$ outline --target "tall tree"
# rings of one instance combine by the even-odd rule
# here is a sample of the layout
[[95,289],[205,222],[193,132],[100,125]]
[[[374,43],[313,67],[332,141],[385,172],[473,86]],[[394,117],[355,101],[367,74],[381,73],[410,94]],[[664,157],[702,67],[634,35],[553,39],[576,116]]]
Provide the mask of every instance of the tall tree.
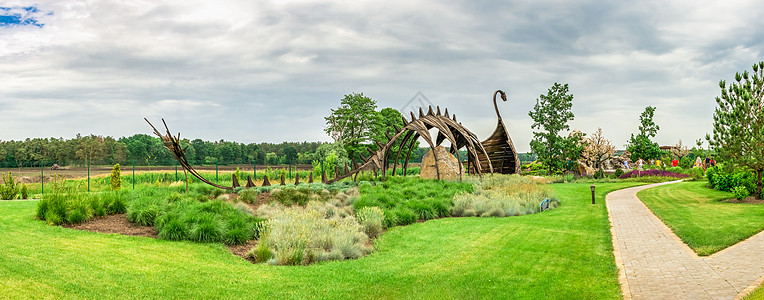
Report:
[[744,72],[735,74],[735,81],[728,84],[725,80],[720,80],[721,97],[716,97],[717,107],[714,114],[714,120],[713,137],[706,135],[706,139],[716,152],[718,157],[734,166],[749,168],[757,175],[757,185],[755,196],[761,200],[762,178],[764,170],[764,61],[753,65],[753,73]]
[[661,154],[660,146],[651,140],[651,138],[655,137],[660,127],[653,122],[654,113],[656,108],[651,106],[647,106],[640,116],[640,121],[639,132],[636,136],[632,134],[626,148],[631,154],[631,160],[635,161],[641,158],[644,159],[656,159],[660,158]]
[[570,129],[567,123],[575,118],[572,112],[572,105],[573,95],[568,94],[569,89],[567,84],[562,85],[555,82],[546,95],[541,94],[537,100],[533,110],[528,113],[534,122],[530,128],[540,130],[533,132],[534,137],[530,143],[531,150],[544,165],[548,167],[550,173],[570,167],[572,162],[578,159],[576,152],[580,155],[580,149],[578,142],[580,136],[576,135],[571,135],[567,137],[558,135],[561,131]]
[[[403,115],[398,110],[391,108],[385,108],[379,111],[379,121],[372,126],[371,133],[371,139],[377,141],[387,141],[386,135],[393,136],[395,133],[395,127],[401,128],[405,126],[402,119]],[[399,159],[405,159],[406,152],[413,143],[413,149],[419,148],[419,142],[413,139],[409,139],[403,147],[404,148]],[[389,157],[390,161],[395,160],[395,153],[398,153],[402,143],[403,138],[401,136],[392,146],[390,149],[391,156]],[[374,150],[377,150],[377,145],[373,144],[369,147]]]
[[358,155],[365,152],[366,147],[362,145],[370,140],[372,127],[379,122],[379,114],[376,110],[377,106],[376,101],[360,93],[352,93],[344,96],[341,101],[341,105],[336,109],[332,109],[330,116],[325,117],[327,126],[324,131],[331,136],[336,142],[340,142],[345,148],[350,158],[358,158]]

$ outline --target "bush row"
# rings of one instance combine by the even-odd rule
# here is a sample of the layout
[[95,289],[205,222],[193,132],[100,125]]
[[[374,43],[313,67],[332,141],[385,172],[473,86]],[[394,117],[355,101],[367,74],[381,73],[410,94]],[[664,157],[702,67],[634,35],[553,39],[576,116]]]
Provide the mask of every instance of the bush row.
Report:
[[84,193],[73,189],[57,188],[51,193],[44,196],[38,204],[36,211],[36,218],[47,221],[50,225],[72,224],[72,225],[84,222],[94,217],[115,214],[125,213],[127,200],[126,193],[120,192],[90,193]]
[[453,205],[453,197],[458,192],[472,193],[473,185],[468,182],[457,182],[421,179],[414,177],[396,177],[389,177],[383,182],[363,182],[359,184],[360,197],[352,203],[357,212],[365,207],[378,207],[384,212],[384,227],[390,227],[400,225],[407,225],[418,221],[450,216],[450,210]]

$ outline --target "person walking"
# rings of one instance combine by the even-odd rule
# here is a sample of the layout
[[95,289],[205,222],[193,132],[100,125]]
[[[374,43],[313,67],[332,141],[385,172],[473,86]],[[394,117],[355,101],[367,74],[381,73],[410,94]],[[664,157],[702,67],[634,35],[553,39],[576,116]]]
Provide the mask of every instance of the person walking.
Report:
[[675,157],[672,161],[672,167],[676,167],[678,166],[678,162],[679,162]]
[[710,162],[711,160],[709,156],[706,156],[704,166],[704,171],[710,166]]
[[643,164],[644,162],[642,158],[640,157],[637,162],[638,170],[642,170],[643,168]]

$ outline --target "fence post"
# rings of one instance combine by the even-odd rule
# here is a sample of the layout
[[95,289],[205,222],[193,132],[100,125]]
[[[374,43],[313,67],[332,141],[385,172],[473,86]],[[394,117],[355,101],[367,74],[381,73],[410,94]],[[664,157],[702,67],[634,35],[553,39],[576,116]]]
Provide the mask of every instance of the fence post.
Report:
[[87,177],[88,175],[87,182],[87,191],[90,192],[90,165],[89,158],[86,158],[87,162]]
[[135,188],[135,159],[133,159],[132,164],[132,183],[133,191]]
[[216,162],[216,181],[219,181],[218,168],[218,162]]
[[292,172],[291,166],[291,162],[289,162],[289,178],[292,178],[291,172],[292,174],[291,170]]
[[175,162],[175,181],[178,181],[178,168],[177,159]]
[[41,201],[44,196],[44,179],[43,162],[42,159],[40,163],[41,177]]
[[257,178],[256,173],[256,160],[253,160],[253,172],[254,180],[258,179]]

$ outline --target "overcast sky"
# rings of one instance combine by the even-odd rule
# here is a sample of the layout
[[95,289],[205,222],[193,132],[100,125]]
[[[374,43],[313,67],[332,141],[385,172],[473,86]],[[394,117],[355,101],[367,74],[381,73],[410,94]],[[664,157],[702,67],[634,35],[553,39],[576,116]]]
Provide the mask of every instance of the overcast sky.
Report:
[[0,141],[33,137],[73,137],[78,133],[119,137],[151,132],[143,117],[159,123],[164,117],[173,132],[182,132],[182,138],[246,142],[328,141],[324,119],[346,93],[361,92],[377,101],[379,107],[404,108],[420,92],[413,104],[430,102],[447,109],[482,139],[489,137],[497,122],[490,97],[497,88],[508,92],[509,102],[498,104],[518,151],[528,151],[532,133],[529,113],[538,97],[556,82],[569,84],[575,117],[569,126],[591,134],[599,127],[622,150],[630,134],[637,132],[639,114],[649,105],[657,106],[655,121],[661,128],[656,138],[661,145],[676,144],[680,138],[688,145],[711,130],[719,79],[731,79],[737,71],[750,70],[752,64],[764,59],[764,5],[759,1],[362,1],[188,1],[0,1]]

